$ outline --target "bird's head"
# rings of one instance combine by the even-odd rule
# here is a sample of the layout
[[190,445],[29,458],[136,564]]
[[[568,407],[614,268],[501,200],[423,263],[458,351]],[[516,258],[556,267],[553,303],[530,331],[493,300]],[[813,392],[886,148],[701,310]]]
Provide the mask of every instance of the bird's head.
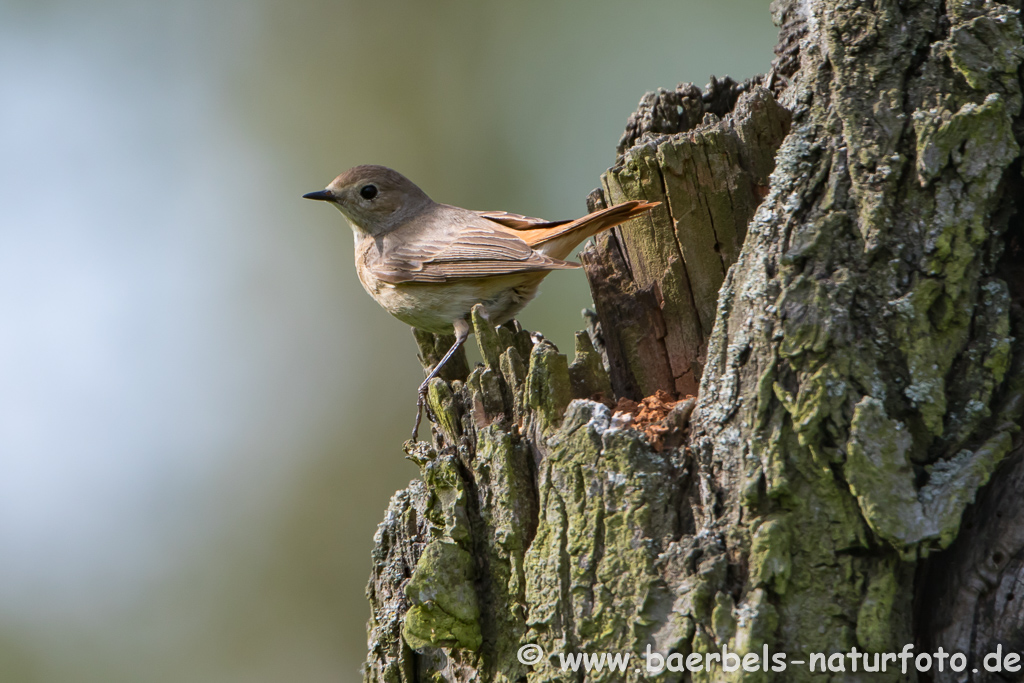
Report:
[[374,236],[384,234],[404,223],[432,205],[432,201],[422,190],[403,175],[387,167],[375,165],[363,165],[352,168],[335,178],[324,190],[305,194],[304,198],[332,202],[347,218],[355,230]]

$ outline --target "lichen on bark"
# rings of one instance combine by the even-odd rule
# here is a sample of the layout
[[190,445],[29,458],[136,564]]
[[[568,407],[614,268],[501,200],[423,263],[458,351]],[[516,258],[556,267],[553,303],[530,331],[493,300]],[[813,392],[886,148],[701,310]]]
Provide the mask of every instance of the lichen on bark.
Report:
[[[750,225],[744,247],[721,292],[692,443],[720,504],[701,521],[724,534],[740,566],[747,551],[740,528],[757,529],[765,517],[786,526],[791,573],[784,593],[768,590],[779,619],[779,639],[805,651],[840,652],[913,642],[914,561],[946,546],[956,537],[962,513],[1008,451],[1021,414],[1013,388],[1004,381],[1012,344],[1008,288],[994,273],[1007,224],[1007,183],[1018,167],[1020,27],[1016,12],[1004,5],[913,3],[909,5],[808,2],[776,4],[781,19],[803,21],[799,68],[781,98],[793,111],[793,129],[778,153],[770,191]],[[756,585],[750,578],[733,585],[741,608]],[[963,74],[981,59],[987,64],[984,76]],[[984,26],[984,41],[967,39],[977,26]]]

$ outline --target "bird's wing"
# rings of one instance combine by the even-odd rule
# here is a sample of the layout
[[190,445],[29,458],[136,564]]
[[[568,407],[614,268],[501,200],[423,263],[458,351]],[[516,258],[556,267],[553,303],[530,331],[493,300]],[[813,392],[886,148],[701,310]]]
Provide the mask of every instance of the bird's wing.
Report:
[[527,230],[543,228],[551,228],[556,226],[563,225],[570,222],[569,220],[553,221],[549,221],[541,218],[536,218],[503,211],[482,211],[477,213],[481,216],[509,228],[516,230]]
[[489,219],[474,212],[460,210],[457,214],[451,212],[445,218],[444,227],[431,230],[413,228],[400,234],[388,235],[391,239],[368,264],[377,279],[393,284],[412,282],[443,282],[457,279],[496,276],[518,273],[578,268],[577,264],[550,257],[536,251],[513,233],[496,225]]

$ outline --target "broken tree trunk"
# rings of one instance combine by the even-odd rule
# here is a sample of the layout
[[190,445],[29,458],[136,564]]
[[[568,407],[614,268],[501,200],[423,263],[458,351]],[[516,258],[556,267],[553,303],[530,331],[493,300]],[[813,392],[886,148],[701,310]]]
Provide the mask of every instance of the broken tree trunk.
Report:
[[[472,322],[485,365],[452,370],[431,384],[429,400],[437,419],[431,444],[406,444],[423,477],[395,495],[375,540],[367,681],[744,680],[852,680],[867,669],[873,680],[986,680],[985,654],[1024,649],[1024,467],[1018,435],[1024,401],[1022,215],[1024,196],[1020,158],[1022,33],[1017,6],[988,2],[868,3],[802,0],[772,6],[782,33],[770,75],[743,84],[715,80],[703,93],[689,85],[645,96],[591,205],[634,199],[662,201],[660,208],[603,236],[583,255],[598,311],[588,333],[578,333],[573,360],[512,324],[496,329],[476,310]],[[623,669],[566,671],[563,656],[579,653],[632,655]],[[449,341],[417,335],[426,365]]]

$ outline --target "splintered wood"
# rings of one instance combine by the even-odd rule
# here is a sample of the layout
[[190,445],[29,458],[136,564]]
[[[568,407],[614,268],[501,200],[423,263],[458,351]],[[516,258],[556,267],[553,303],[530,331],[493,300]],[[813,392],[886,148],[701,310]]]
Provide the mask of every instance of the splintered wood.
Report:
[[588,275],[598,316],[602,323],[613,394],[637,400],[661,390],[679,396],[696,393],[704,367],[707,344],[715,318],[718,293],[743,244],[746,227],[765,194],[776,151],[789,128],[790,114],[757,79],[738,84],[729,78],[712,81],[705,93],[690,84],[648,94],[626,128],[616,165],[602,176],[602,187],[588,198],[592,210],[627,200],[661,202],[658,208],[598,237],[580,256]]
[[661,452],[667,447],[674,447],[681,443],[696,400],[694,396],[690,395],[678,400],[666,391],[658,390],[655,394],[644,398],[639,402],[623,397],[619,399],[613,410],[613,418],[631,428],[644,432],[655,451]]

